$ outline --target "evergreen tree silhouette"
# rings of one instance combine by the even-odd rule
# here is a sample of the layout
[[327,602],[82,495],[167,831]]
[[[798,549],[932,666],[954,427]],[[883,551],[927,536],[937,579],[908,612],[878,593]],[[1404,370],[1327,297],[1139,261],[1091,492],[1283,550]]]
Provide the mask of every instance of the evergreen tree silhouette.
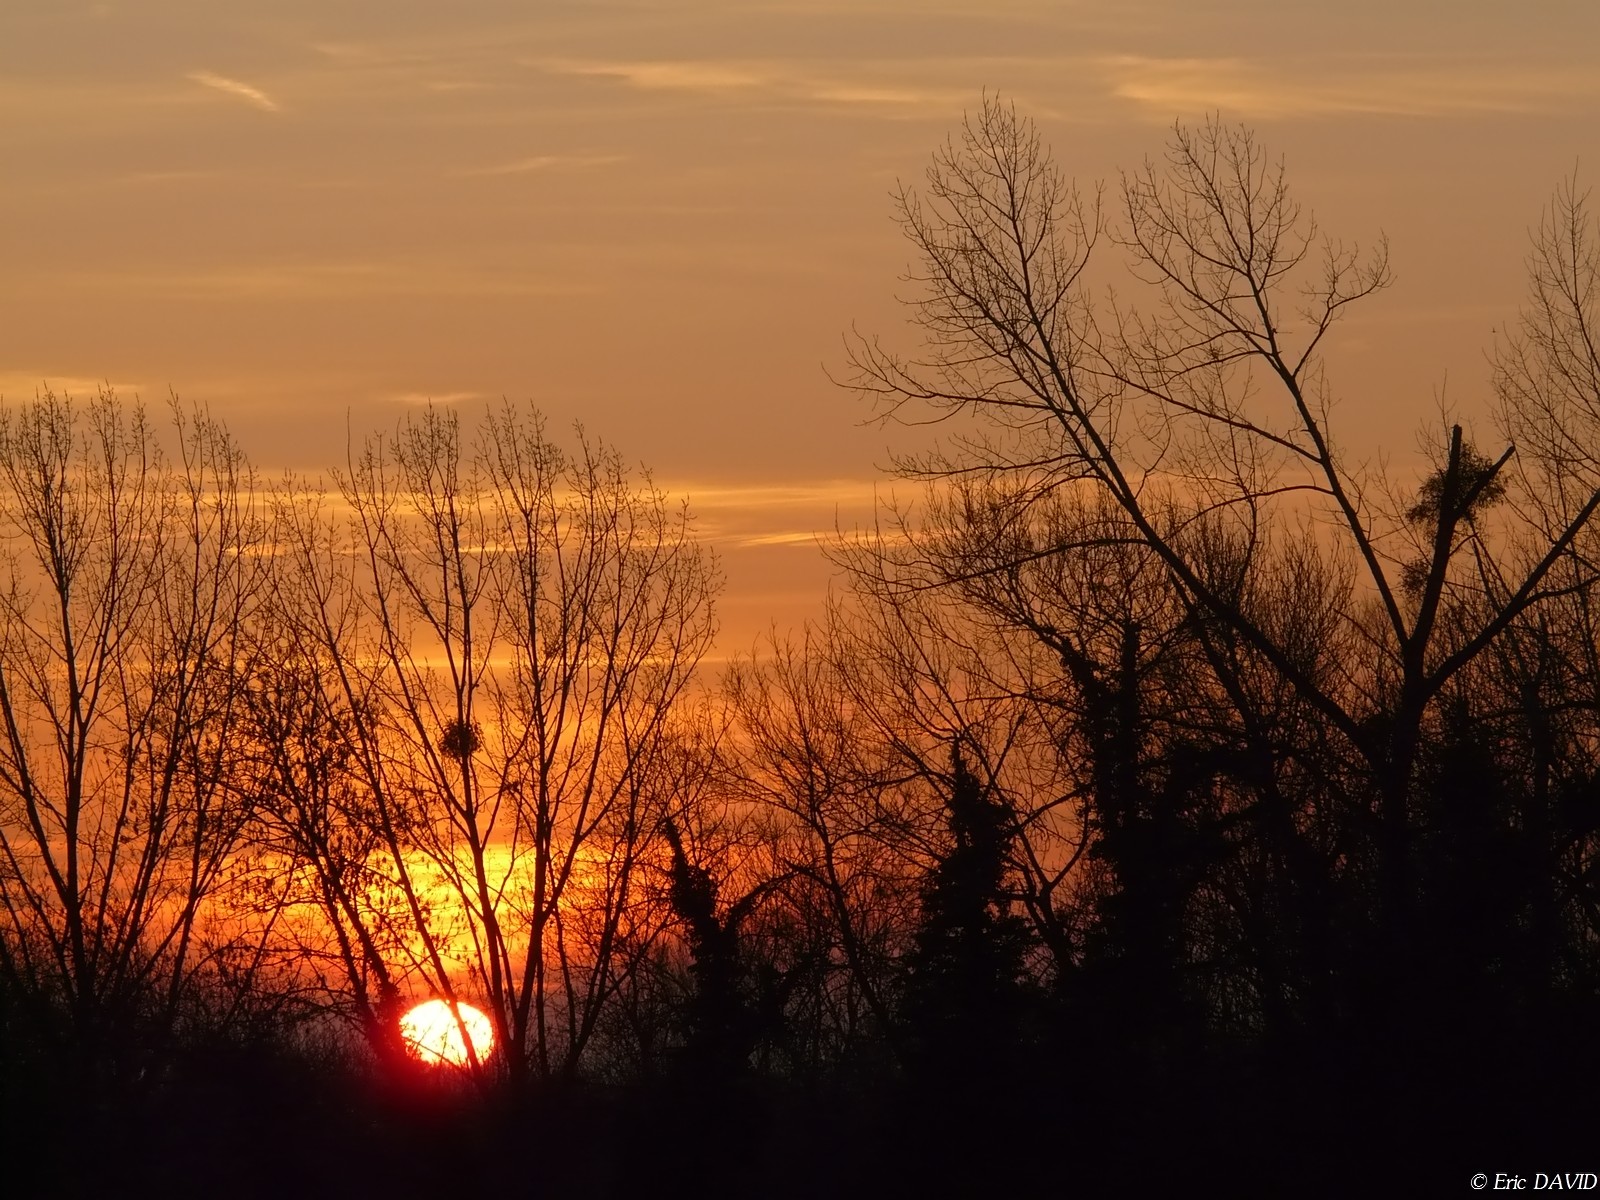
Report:
[[945,811],[952,844],[931,872],[922,892],[920,923],[910,958],[904,1009],[910,1070],[914,1078],[937,1080],[942,1088],[984,1091],[1014,1067],[1026,1007],[1023,983],[1028,933],[1022,920],[1010,911],[1006,890],[1007,864],[1015,829],[1011,808],[989,792],[967,766],[957,740],[951,749],[952,775]]
[[688,1004],[687,1021],[686,1065],[693,1076],[722,1079],[736,1072],[748,1048],[749,1019],[739,985],[736,919],[732,914],[725,918],[717,916],[718,883],[708,870],[688,860],[677,825],[669,817],[662,828],[672,855],[669,899],[676,914],[687,928],[694,992]]

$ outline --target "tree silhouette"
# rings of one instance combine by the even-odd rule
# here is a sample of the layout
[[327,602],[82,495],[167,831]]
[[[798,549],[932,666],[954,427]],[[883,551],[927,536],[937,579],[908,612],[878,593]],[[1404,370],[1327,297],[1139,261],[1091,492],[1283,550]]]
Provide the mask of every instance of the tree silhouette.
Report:
[[689,969],[694,985],[687,1015],[688,1036],[687,1053],[692,1070],[722,1077],[736,1071],[748,1049],[750,1019],[740,988],[738,955],[737,922],[731,913],[725,920],[717,911],[718,884],[707,869],[688,861],[677,826],[670,817],[663,821],[662,831],[671,852],[669,897],[674,911],[687,929],[691,960]]
[[920,921],[909,958],[903,1016],[909,1031],[908,1053],[913,1076],[936,1081],[942,1094],[958,1095],[974,1089],[984,1094],[1016,1068],[1026,1010],[1023,986],[1028,939],[1025,923],[1010,910],[1009,859],[1014,832],[1013,816],[1005,804],[991,795],[967,765],[958,739],[950,745],[951,775],[945,802],[949,843],[930,873],[922,892]]
[[250,812],[238,765],[227,752],[243,720],[243,686],[252,656],[247,629],[259,613],[265,526],[248,464],[225,430],[203,412],[172,405],[175,456],[167,458],[140,407],[128,407],[107,390],[83,408],[53,393],[0,413],[0,524],[7,548],[0,562],[0,982],[22,1015],[26,1041],[48,1046],[65,1074],[82,1073],[86,1087],[148,1078],[151,1062],[186,1024],[202,1019],[210,991],[240,1001],[255,987],[256,930],[218,923],[216,903],[236,875],[231,866]]
[[[1417,1015],[1407,1010],[1417,956],[1418,766],[1442,690],[1534,609],[1567,589],[1593,588],[1593,559],[1572,554],[1600,504],[1600,481],[1527,489],[1498,525],[1479,516],[1504,485],[1510,450],[1486,466],[1454,429],[1441,467],[1407,515],[1377,508],[1380,480],[1349,465],[1332,430],[1326,347],[1342,314],[1387,285],[1386,249],[1368,255],[1320,235],[1250,131],[1212,120],[1197,129],[1176,125],[1165,157],[1124,178],[1115,223],[1066,183],[1030,122],[992,98],[935,158],[925,189],[900,192],[900,223],[923,257],[914,312],[928,345],[912,358],[862,338],[852,352],[856,386],[879,403],[883,419],[976,418],[984,432],[899,464],[903,475],[1001,495],[1017,530],[1046,527],[1062,493],[1093,495],[1102,515],[1092,540],[1035,545],[1014,537],[978,561],[933,560],[950,582],[1130,542],[1152,559],[1164,594],[1200,655],[1188,687],[1224,714],[1246,769],[1229,771],[1226,803],[1274,830],[1270,856],[1246,855],[1239,864],[1279,874],[1274,888],[1299,911],[1275,914],[1256,889],[1227,888],[1237,919],[1318,926],[1328,905],[1290,882],[1299,862],[1343,861],[1373,875],[1348,910],[1366,907],[1363,957],[1374,971],[1365,1001],[1399,1039]],[[1548,237],[1535,328],[1570,330],[1594,300],[1592,255],[1568,253]],[[1566,383],[1540,392],[1581,415],[1586,361],[1581,338],[1532,338],[1513,378],[1556,375],[1538,354],[1556,354]],[[1104,233],[1126,253],[1136,301],[1091,295],[1081,278]],[[1315,813],[1282,806],[1284,772],[1310,764],[1327,791]],[[1351,852],[1299,843],[1311,822],[1342,821]],[[1310,549],[1290,549],[1286,529],[1310,511],[1324,534]],[[1023,626],[1046,640],[1076,615],[1032,611]],[[1422,565],[1400,563],[1390,546],[1411,538]],[[1316,757],[1293,746],[1306,732],[1317,738]],[[1357,578],[1375,603],[1350,602]],[[920,537],[903,557],[940,549]],[[1297,610],[1285,604],[1294,588],[1310,603]],[[1333,814],[1353,803],[1371,820]]]

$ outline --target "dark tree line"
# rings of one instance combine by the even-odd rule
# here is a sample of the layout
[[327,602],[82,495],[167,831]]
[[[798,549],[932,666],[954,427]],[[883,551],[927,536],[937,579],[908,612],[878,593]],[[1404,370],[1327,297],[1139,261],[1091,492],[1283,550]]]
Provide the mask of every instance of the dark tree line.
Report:
[[[512,1181],[528,1129],[567,1139],[561,1178],[615,1192],[661,1184],[673,1161],[702,1189],[800,1195],[840,1164],[863,1189],[1115,1177],[1119,1165],[1181,1181],[1190,1160],[1229,1155],[1241,1170],[1339,1169],[1370,1151],[1571,1136],[1579,1115],[1554,1100],[1600,1069],[1600,631],[1594,610],[1600,473],[1599,232],[1574,184],[1559,191],[1533,241],[1530,303],[1495,353],[1493,442],[1447,418],[1423,476],[1401,481],[1355,465],[1341,447],[1328,353],[1341,313],[1387,286],[1387,258],[1323,239],[1247,130],[1186,127],[1107,204],[1074,191],[1016,111],[988,101],[899,207],[922,264],[914,313],[927,340],[910,356],[858,341],[855,383],[894,419],[951,421],[943,450],[898,465],[926,494],[833,548],[850,584],[818,623],[713,677],[699,662],[713,639],[718,570],[684,510],[580,431],[573,451],[552,442],[537,416],[506,405],[471,433],[434,409],[353,451],[332,482],[259,480],[219,422],[175,404],[166,435],[110,394],[81,407],[49,394],[0,417],[0,616],[0,1086],[21,1130],[178,1148],[218,1087],[241,1115],[333,1156],[392,1154],[419,1130],[447,1131],[485,1182]],[[408,1003],[436,994],[480,1005],[496,1029],[496,1052],[456,1073],[409,1065],[395,1020]],[[300,1116],[309,1094],[342,1098],[316,1122]]]

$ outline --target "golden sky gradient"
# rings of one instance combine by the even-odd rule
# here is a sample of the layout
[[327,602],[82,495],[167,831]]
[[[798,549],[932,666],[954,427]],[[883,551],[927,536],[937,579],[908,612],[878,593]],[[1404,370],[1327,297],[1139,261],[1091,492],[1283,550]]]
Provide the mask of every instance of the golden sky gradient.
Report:
[[1466,415],[1482,412],[1488,375],[1484,352],[1520,302],[1526,231],[1563,175],[1600,171],[1600,6],[1589,0],[1347,0],[1339,5],[1260,0],[1227,3],[859,0],[785,3],[346,0],[8,0],[0,9],[0,396],[28,399],[44,384],[84,392],[103,380],[156,402],[171,388],[224,416],[260,466],[321,469],[343,461],[347,418],[358,434],[384,427],[426,398],[471,410],[500,396],[537,401],[557,431],[575,418],[654,470],[658,483],[690,494],[727,570],[724,648],[743,649],[772,617],[782,626],[817,611],[829,572],[810,535],[866,516],[892,431],[860,426],[863,404],[829,382],[849,327],[907,337],[895,296],[912,253],[892,222],[888,190],[921,174],[930,154],[988,87],[1036,118],[1066,170],[1087,185],[1160,150],[1166,125],[1212,111],[1254,124],[1326,231],[1365,242],[1387,232],[1398,284],[1351,315],[1331,350],[1344,444],[1407,458],[1443,384]]

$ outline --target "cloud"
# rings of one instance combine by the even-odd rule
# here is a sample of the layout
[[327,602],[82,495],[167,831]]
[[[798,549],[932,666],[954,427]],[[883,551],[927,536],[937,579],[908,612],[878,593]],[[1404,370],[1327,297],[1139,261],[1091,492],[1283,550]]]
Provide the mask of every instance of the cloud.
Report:
[[182,183],[205,179],[219,178],[221,173],[213,170],[201,169],[171,169],[169,170],[147,170],[127,172],[116,177],[117,182],[128,184],[141,184]]
[[616,155],[539,155],[490,166],[463,170],[455,173],[455,177],[475,177],[511,175],[556,169],[580,169],[608,165],[624,161],[624,156]]
[[740,538],[737,542],[739,546],[749,548],[775,546],[793,546],[814,547],[828,539],[819,531],[798,531],[775,532]]
[[782,483],[705,483],[655,481],[666,495],[686,498],[695,517],[698,535],[730,551],[779,551],[789,548],[812,549],[835,540],[841,523],[847,530],[875,509],[883,482],[869,479],[803,479]]
[[762,92],[776,99],[888,108],[958,105],[970,99],[970,91],[930,88],[882,81],[878,76],[884,73],[905,73],[906,63],[883,64],[863,63],[856,65],[869,77],[861,79],[845,79],[831,73],[838,64],[829,64],[828,72],[768,62],[720,63],[701,61],[610,61],[539,59],[526,64],[558,74],[615,79],[639,89],[718,94]]
[[658,482],[662,489],[672,495],[687,495],[696,510],[769,508],[786,506],[849,503],[872,503],[879,484],[876,480],[833,479],[774,484],[702,484],[688,481]]
[[355,43],[323,42],[313,42],[310,48],[316,53],[328,58],[340,61],[371,61],[380,58],[380,52],[374,47]]
[[42,396],[48,391],[59,397],[69,396],[79,400],[95,397],[103,388],[129,400],[144,390],[140,383],[110,381],[105,378],[18,369],[0,369],[0,399],[8,403],[14,403]]
[[60,282],[66,287],[124,290],[145,294],[197,299],[264,301],[319,300],[402,295],[506,296],[591,294],[601,289],[595,283],[558,280],[508,268],[418,261],[414,262],[364,262],[244,264],[201,271],[139,271],[61,275]]
[[[927,103],[941,98],[945,95],[904,88],[882,87],[839,84],[817,80],[807,81],[809,93],[814,99],[850,104],[879,105],[913,105]],[[957,93],[947,93],[953,97]]]
[[771,72],[757,71],[707,62],[670,61],[601,62],[562,60],[541,60],[536,65],[563,74],[620,79],[637,88],[710,92],[744,89],[768,85],[775,79]]
[[1271,118],[1335,115],[1382,115],[1436,117],[1464,114],[1545,112],[1600,95],[1600,72],[1588,68],[1475,61],[1359,61],[1329,65],[1290,62],[1267,64],[1242,58],[1161,58],[1118,56],[1099,60],[1115,95],[1138,103],[1165,121],[1174,114],[1216,110],[1238,117]]
[[248,84],[207,71],[197,71],[188,73],[187,78],[201,85],[223,93],[237,97],[267,112],[281,112],[281,106],[263,91]]
[[485,398],[485,393],[466,391],[436,393],[415,391],[395,394],[385,397],[389,401],[411,406],[421,407],[429,404],[440,405],[450,405]]

